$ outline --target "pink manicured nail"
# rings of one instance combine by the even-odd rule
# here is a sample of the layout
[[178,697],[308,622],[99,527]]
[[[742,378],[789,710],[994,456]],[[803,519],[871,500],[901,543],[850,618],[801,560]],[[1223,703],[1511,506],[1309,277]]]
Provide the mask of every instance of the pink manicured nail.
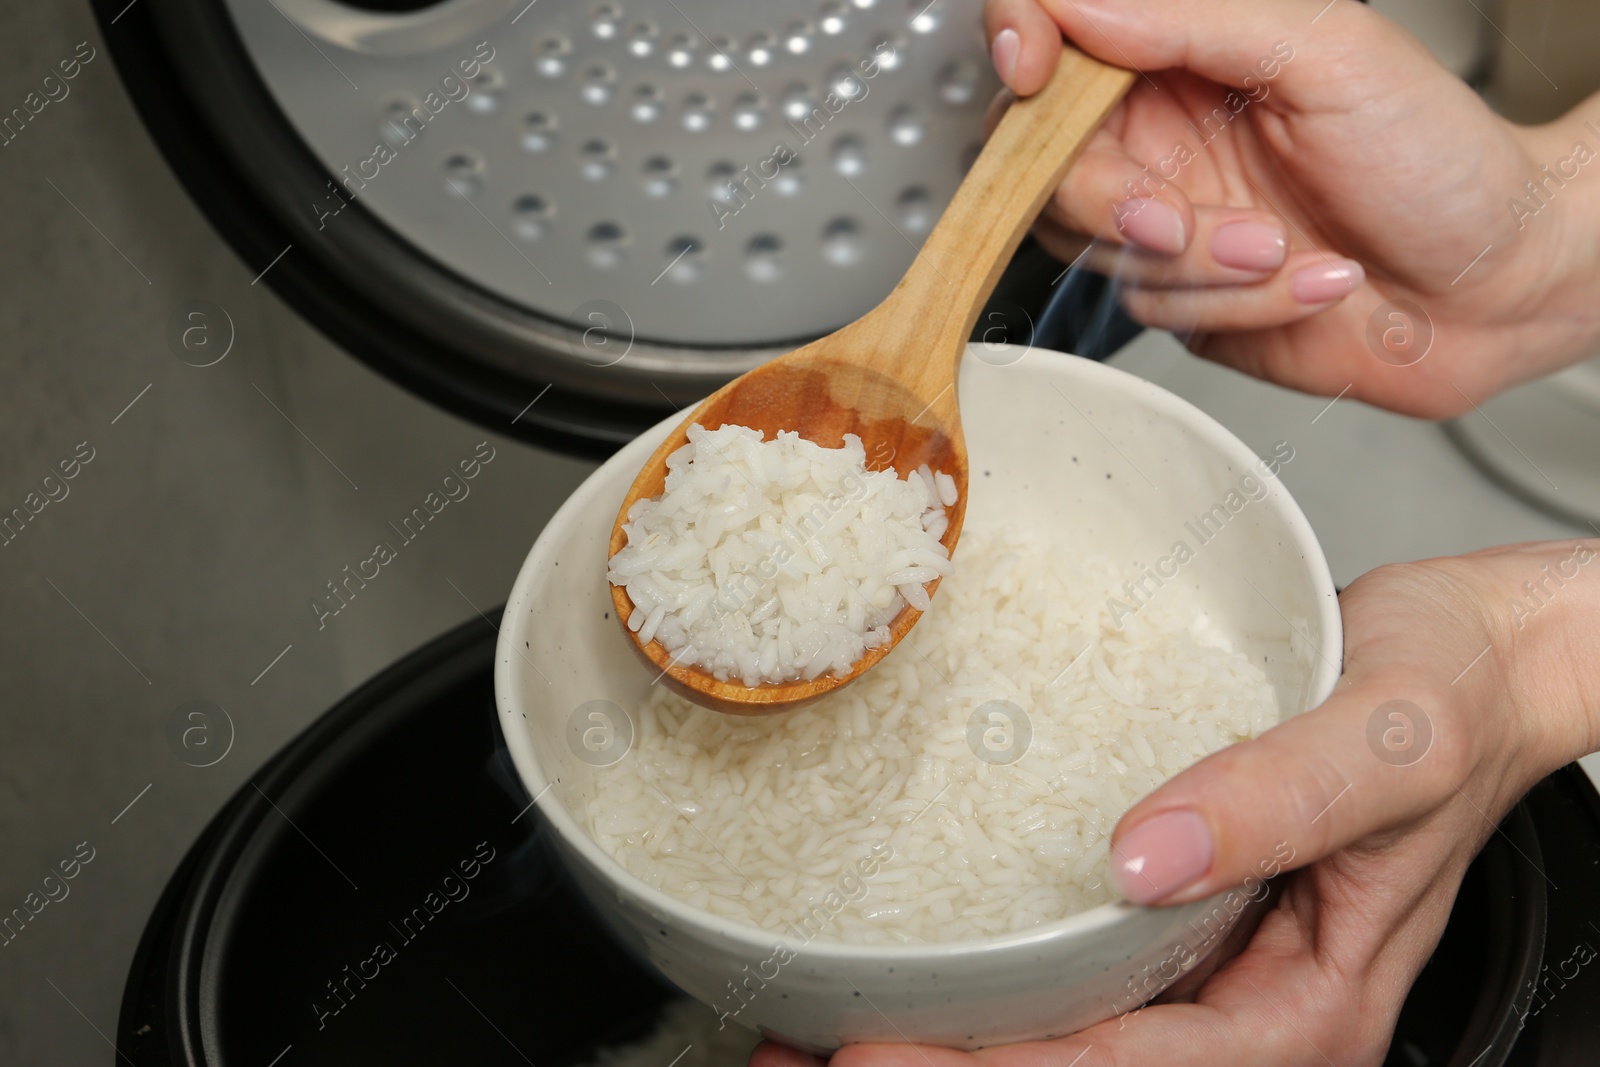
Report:
[[1021,45],[1020,37],[1014,29],[1005,28],[996,35],[991,46],[991,52],[994,65],[1002,81],[1009,87],[1012,83],[1016,71]]
[[1135,198],[1124,202],[1116,208],[1118,227],[1132,242],[1152,251],[1175,255],[1181,253],[1187,245],[1182,216],[1176,209],[1159,200],[1150,198]]
[[1226,224],[1216,229],[1210,244],[1211,255],[1216,262],[1224,266],[1242,270],[1261,271],[1275,270],[1283,264],[1286,253],[1286,241],[1283,232],[1277,228],[1264,223],[1241,221]]
[[1179,809],[1161,813],[1142,822],[1118,840],[1113,849],[1111,871],[1113,881],[1124,899],[1136,904],[1147,904],[1165,898],[1197,881],[1210,869],[1213,857],[1213,843],[1209,828],[1203,818],[1192,810]]
[[1324,263],[1306,267],[1296,272],[1291,279],[1291,293],[1297,301],[1304,304],[1318,304],[1341,299],[1353,291],[1364,281],[1364,268],[1354,260],[1340,259],[1330,264]]

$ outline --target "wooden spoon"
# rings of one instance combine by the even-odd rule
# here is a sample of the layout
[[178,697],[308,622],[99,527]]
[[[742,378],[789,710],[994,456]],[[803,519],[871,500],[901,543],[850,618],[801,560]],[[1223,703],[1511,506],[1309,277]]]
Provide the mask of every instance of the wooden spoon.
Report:
[[[686,430],[695,422],[711,430],[729,424],[755,428],[769,440],[785,429],[825,447],[841,447],[846,432],[860,436],[873,470],[893,466],[903,474],[924,465],[952,476],[960,493],[941,541],[952,555],[963,524],[968,488],[968,459],[957,406],[956,376],[975,321],[1020,241],[1091,135],[1128,90],[1135,74],[1103,64],[1067,46],[1050,83],[1040,93],[1011,104],[899,285],[880,305],[856,322],[740,376],[698,405],[648,459],[623,502],[609,544],[608,559],[627,544],[624,524],[634,502],[663,494],[667,457],[687,443]],[[623,586],[611,587],[618,619],[632,643],[674,691],[701,705],[730,714],[759,715],[794,709],[850,682],[881,660],[907,633],[922,614],[908,605],[891,621],[891,642],[866,654],[847,674],[748,687],[735,677],[723,682],[697,666],[676,663],[657,639],[641,647],[626,624],[635,607]]]

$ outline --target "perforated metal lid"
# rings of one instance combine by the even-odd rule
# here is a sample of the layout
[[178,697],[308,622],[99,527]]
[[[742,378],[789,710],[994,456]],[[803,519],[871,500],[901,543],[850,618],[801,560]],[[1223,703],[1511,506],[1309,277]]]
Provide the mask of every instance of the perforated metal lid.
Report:
[[225,0],[242,38],[278,104],[338,182],[306,210],[332,229],[344,199],[357,201],[426,254],[500,297],[580,329],[599,325],[667,346],[768,348],[826,332],[870,310],[898,281],[977,150],[984,106],[998,85],[984,57],[979,0],[833,0],[781,5],[702,0],[615,0],[581,4],[547,0],[451,0],[419,12],[379,14],[321,0]]

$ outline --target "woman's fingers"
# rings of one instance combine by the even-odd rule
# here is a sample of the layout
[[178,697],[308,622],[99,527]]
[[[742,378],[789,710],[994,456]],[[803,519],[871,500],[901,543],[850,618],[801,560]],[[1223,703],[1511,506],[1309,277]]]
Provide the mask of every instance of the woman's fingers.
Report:
[[1061,31],[1048,12],[1035,0],[991,0],[985,7],[984,19],[994,65],[1004,84],[1019,96],[1026,96],[1041,90],[1054,70],[1062,47]]
[[[1416,671],[1387,670],[1377,677],[1341,688],[1321,706],[1286,721],[1256,739],[1227,747],[1179,774],[1134,806],[1122,819],[1111,839],[1112,880],[1126,899],[1142,904],[1187,902],[1308,864],[1372,833],[1394,828],[1431,810],[1453,795],[1472,760],[1474,743],[1464,730],[1453,730]],[[1434,705],[1431,719],[1418,702]]]
[[[1046,203],[1042,216],[1067,229],[1120,244],[1127,243],[1172,256],[1181,253],[1188,245],[1194,230],[1194,210],[1185,193],[1177,185],[1156,179],[1144,163],[1130,154],[1114,131],[1121,126],[1125,102],[1114,109],[1106,124],[1094,133],[1061,184]],[[991,102],[985,116],[985,138],[991,134],[1016,96],[1004,89]]]
[[[1185,193],[1175,185],[1154,179],[1146,165],[1130,154],[1114,131],[1120,128],[1126,102],[1119,104],[1105,124],[1091,136],[1082,153],[1044,207],[1041,218],[1055,223],[1064,230],[1089,235],[1119,244],[1128,243],[1173,256],[1183,251],[1194,228],[1193,209]],[[1016,97],[1010,90],[1001,90],[990,103],[985,115],[985,137],[990,136]]]
[[1120,292],[1123,305],[1132,317],[1146,326],[1178,332],[1231,332],[1267,329],[1291,324],[1335,304],[1360,288],[1365,278],[1364,269],[1356,261],[1318,252],[1290,252],[1282,269],[1260,283],[1210,288],[1129,285]]
[[[1231,350],[1216,357],[1259,375],[1263,356],[1248,331],[1261,331],[1296,323],[1332,306],[1362,287],[1366,275],[1359,262],[1317,252],[1287,252],[1278,271],[1254,272],[1221,266],[1210,248],[1197,245],[1179,257],[1162,257],[1097,241],[1086,253],[1085,239],[1050,223],[1036,227],[1035,232],[1044,248],[1062,262],[1080,264],[1121,282],[1120,298],[1128,314],[1143,325],[1180,334],[1231,334]],[[1317,393],[1328,383],[1309,373],[1294,385]],[[1268,263],[1271,250],[1264,233],[1246,234]],[[1349,369],[1330,369],[1329,382]],[[1224,222],[1211,231],[1213,235],[1227,226]],[[1334,391],[1350,382],[1341,378]]]
[[1041,219],[1034,232],[1052,253],[1069,263],[1075,263],[1129,285],[1162,289],[1251,285],[1264,281],[1285,264],[1288,254],[1284,228],[1277,216],[1265,211],[1198,206],[1194,209],[1195,237],[1181,254],[1173,256],[1149,252],[1136,246],[1094,241],[1066,229],[1052,219]]
[[1130,154],[1114,132],[1114,122],[1097,131],[1046,205],[1044,216],[1067,229],[1119,244],[1126,243],[1167,255],[1178,255],[1188,248],[1195,232],[1195,209],[1184,192],[1174,183],[1152,181],[1147,165]]

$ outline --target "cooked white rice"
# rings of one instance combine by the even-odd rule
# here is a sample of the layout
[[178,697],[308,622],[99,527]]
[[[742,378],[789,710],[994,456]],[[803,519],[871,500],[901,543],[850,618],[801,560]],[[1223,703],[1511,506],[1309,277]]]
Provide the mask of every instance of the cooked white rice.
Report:
[[[1021,930],[1114,899],[1106,869],[1109,832],[1133,801],[1208,753],[1261,732],[1278,719],[1274,693],[1263,672],[1206,627],[1204,610],[1187,588],[1172,582],[1138,614],[1112,628],[1106,603],[1123,578],[1106,560],[1087,560],[1019,531],[964,533],[958,571],[942,585],[933,608],[889,656],[850,686],[801,711],[760,718],[733,717],[699,708],[657,686],[638,712],[634,752],[600,776],[588,815],[595,840],[639,878],[703,910],[793,937],[855,942],[950,941]],[[1019,706],[1031,725],[1032,744],[1008,766],[977,759],[967,737],[974,709],[998,698]],[[886,858],[864,879],[857,864],[875,848]]]
[[736,676],[748,686],[848,672],[868,651],[889,642],[889,624],[907,603],[926,611],[930,599],[925,584],[951,572],[950,556],[939,540],[949,525],[944,508],[956,502],[956,483],[942,472],[912,471],[902,480],[893,469],[869,472],[861,440],[846,434],[843,448],[824,448],[787,431],[766,442],[758,431],[734,425],[710,431],[691,425],[687,443],[669,456],[663,496],[634,503],[624,527],[629,542],[610,559],[609,582],[625,587],[635,607],[627,622],[642,644],[658,639],[677,664],[696,664],[723,681]]

